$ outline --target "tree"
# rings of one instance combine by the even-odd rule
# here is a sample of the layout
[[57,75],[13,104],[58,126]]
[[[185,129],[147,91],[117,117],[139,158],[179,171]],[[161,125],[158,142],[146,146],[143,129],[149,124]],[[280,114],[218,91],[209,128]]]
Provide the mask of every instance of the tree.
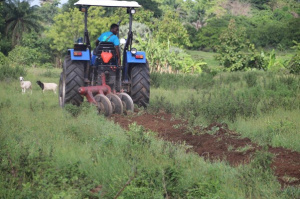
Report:
[[0,12],[1,10],[0,15],[0,53],[1,51],[4,55],[8,55],[8,53],[11,49],[11,43],[7,38],[5,35],[5,12],[3,12],[4,7],[4,3],[6,2],[0,2]]
[[153,12],[155,17],[160,17],[162,15],[162,11],[159,8],[159,4],[154,0],[146,0],[148,1],[142,0],[136,0],[139,4],[143,6],[144,9],[149,10]]
[[47,1],[43,1],[45,2],[41,3],[41,7],[38,10],[40,16],[41,16],[43,23],[47,25],[51,25],[54,21],[54,16],[58,14],[59,10],[58,5],[60,4],[58,0],[54,0],[49,2]]
[[11,35],[12,45],[14,46],[19,43],[22,37],[23,33],[29,32],[33,30],[37,31],[41,30],[41,26],[39,22],[40,22],[41,18],[37,13],[37,6],[32,6],[31,8],[29,1],[25,0],[24,1],[16,0],[7,0],[7,2],[4,6],[4,10],[6,14],[5,18],[6,28],[6,35]]
[[62,10],[63,12],[67,12],[71,9],[74,9],[75,7],[74,3],[75,3],[79,0],[68,0],[68,2],[62,5]]
[[245,30],[238,30],[236,27],[235,20],[231,20],[229,23],[228,28],[223,32],[222,33],[220,37],[220,42],[221,42],[219,46],[217,46],[217,52],[219,53],[216,58],[220,63],[220,64],[231,71],[243,70],[246,67],[247,61],[246,55],[241,52],[246,48],[247,44],[245,41],[246,35]]
[[80,37],[83,37],[84,24],[83,21],[83,14],[77,9],[73,9],[69,11],[71,12],[66,12],[59,14],[54,17],[54,23],[51,27],[46,33],[47,39],[48,37],[51,41],[50,48],[55,51],[56,59],[56,67],[60,67],[61,65],[62,56],[66,53],[68,48],[72,48],[75,40]]
[[164,43],[169,42],[173,45],[179,47],[187,46],[191,46],[188,33],[183,24],[179,21],[178,16],[178,15],[173,13],[169,11],[164,16],[158,23],[156,34],[160,42]]

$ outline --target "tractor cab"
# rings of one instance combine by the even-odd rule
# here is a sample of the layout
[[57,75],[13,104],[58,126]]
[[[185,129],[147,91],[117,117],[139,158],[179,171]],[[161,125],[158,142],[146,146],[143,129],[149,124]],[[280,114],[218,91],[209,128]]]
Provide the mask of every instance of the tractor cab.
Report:
[[[145,52],[139,51],[132,47],[133,38],[132,25],[133,16],[136,11],[135,9],[141,7],[137,2],[133,1],[99,0],[80,0],[73,5],[78,6],[80,11],[84,12],[84,38],[75,44],[73,49],[68,49],[69,55],[65,59],[63,67],[63,71],[60,78],[60,87],[59,98],[60,106],[64,107],[65,104],[70,103],[76,105],[80,105],[83,101],[85,96],[90,103],[97,105],[99,111],[108,116],[113,113],[117,113],[121,114],[125,111],[133,111],[133,104],[146,107],[149,103],[150,91],[150,79],[149,68]],[[111,42],[106,41],[100,42],[92,52],[87,24],[88,9],[92,6],[115,7],[124,7],[129,15],[129,23],[128,36],[124,43],[124,49],[120,57],[122,61],[118,66],[118,61],[117,52],[120,52],[120,48]]]

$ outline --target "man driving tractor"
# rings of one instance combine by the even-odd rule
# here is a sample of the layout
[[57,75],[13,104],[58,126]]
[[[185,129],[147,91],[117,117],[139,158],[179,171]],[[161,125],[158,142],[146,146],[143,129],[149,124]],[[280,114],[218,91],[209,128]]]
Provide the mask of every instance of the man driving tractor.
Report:
[[116,53],[118,61],[117,62],[119,67],[121,64],[120,53],[119,48],[120,42],[118,37],[117,36],[117,35],[119,31],[119,26],[116,24],[112,24],[109,31],[102,33],[96,41],[96,46],[98,46],[99,42],[111,42],[113,43],[116,50]]

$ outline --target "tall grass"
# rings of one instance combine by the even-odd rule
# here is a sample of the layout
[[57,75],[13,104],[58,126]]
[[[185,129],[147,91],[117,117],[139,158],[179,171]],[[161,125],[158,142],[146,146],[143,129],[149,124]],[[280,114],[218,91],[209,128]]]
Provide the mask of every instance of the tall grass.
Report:
[[[224,162],[207,162],[195,154],[185,152],[187,145],[175,145],[156,138],[154,133],[145,131],[142,127],[133,124],[128,132],[124,130],[102,116],[97,115],[94,107],[87,104],[77,110],[77,114],[72,114],[76,108],[63,110],[57,105],[57,96],[51,92],[43,94],[36,84],[33,89],[33,94],[21,94],[18,80],[9,84],[0,82],[0,192],[1,197],[8,198],[113,198],[121,189],[120,198],[259,198],[297,198],[297,190],[280,191],[280,186],[270,170],[264,165],[269,163],[263,160],[268,159],[268,154],[264,153],[257,156],[257,161],[252,164],[235,168],[230,167]],[[36,69],[29,72],[27,78],[33,82],[37,79],[41,79],[43,73]],[[98,193],[92,193],[88,190],[97,187],[101,187]],[[47,77],[46,81],[57,82],[59,79]],[[126,186],[126,182],[130,180],[130,184]]]
[[[197,76],[192,76],[186,77],[182,75],[168,74],[154,74],[153,85],[160,85],[155,89],[152,88],[150,104],[150,110],[158,111],[158,109],[163,109],[186,119],[195,118],[195,124],[201,125],[210,123],[215,121],[220,122],[226,122],[243,134],[256,140],[260,140],[260,144],[270,144],[274,146],[284,146],[299,151],[299,146],[300,136],[298,132],[299,127],[296,120],[300,118],[300,80],[299,76],[270,73],[259,71],[253,72],[221,73],[216,76],[212,76],[208,74],[204,74]],[[255,126],[255,122],[260,124]],[[182,80],[188,79],[187,82]],[[294,114],[291,117],[290,113]],[[286,117],[279,117],[285,115]],[[261,136],[258,135],[260,131]]]

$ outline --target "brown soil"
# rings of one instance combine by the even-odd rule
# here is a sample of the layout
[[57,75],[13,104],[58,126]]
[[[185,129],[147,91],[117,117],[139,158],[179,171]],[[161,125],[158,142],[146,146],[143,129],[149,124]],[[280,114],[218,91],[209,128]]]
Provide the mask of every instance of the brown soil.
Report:
[[[207,160],[213,161],[218,160],[227,161],[230,165],[235,166],[242,164],[248,163],[256,150],[260,150],[262,147],[254,143],[248,138],[243,138],[238,134],[228,129],[226,124],[213,123],[205,128],[200,127],[189,129],[186,121],[174,119],[171,114],[162,113],[154,114],[145,113],[141,115],[135,114],[128,116],[114,115],[110,118],[127,130],[130,123],[136,122],[138,125],[142,125],[145,128],[158,133],[158,136],[168,141],[175,142],[184,142],[188,145],[192,146],[192,150],[194,151]],[[272,167],[282,187],[291,185],[296,186],[300,186],[300,153],[280,147],[269,147],[269,152],[273,153],[274,155]]]

